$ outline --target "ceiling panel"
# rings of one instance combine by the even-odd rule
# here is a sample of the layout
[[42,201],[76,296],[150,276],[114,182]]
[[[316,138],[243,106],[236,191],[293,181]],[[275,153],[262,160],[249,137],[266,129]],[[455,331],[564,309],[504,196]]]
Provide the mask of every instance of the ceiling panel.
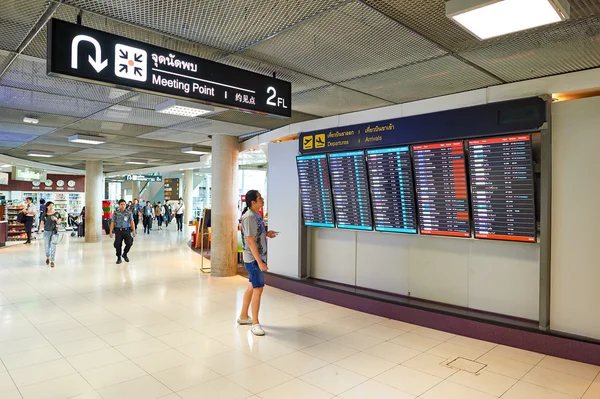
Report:
[[15,133],[7,132],[3,131],[1,127],[0,128],[0,142],[2,141],[17,142],[25,143],[30,141],[38,137],[37,135],[26,134],[20,133]]
[[30,91],[42,92],[108,103],[116,103],[122,101],[133,95],[129,91],[118,89],[66,79],[57,78],[46,75],[46,60],[20,55],[11,66],[8,72],[4,75],[0,81],[0,85],[24,89]]
[[420,61],[445,54],[446,53],[428,41],[360,2],[355,1],[312,19],[251,48],[243,53],[248,56],[305,73],[333,82],[337,82]]
[[[92,28],[165,48],[202,58],[214,60],[226,55],[224,51],[187,40],[171,37],[126,23],[99,15],[83,12],[82,25]],[[46,58],[46,29],[44,27],[25,50],[24,53],[30,55],[40,58]],[[74,23],[79,9],[62,3],[53,17]],[[143,8],[138,8],[132,7],[130,13],[134,14]],[[102,5],[106,2],[93,2]],[[126,0],[127,3],[134,3],[129,0]],[[170,0],[169,4],[174,4]],[[146,5],[144,7],[148,8],[150,6]]]
[[401,103],[431,97],[465,91],[499,84],[499,81],[451,56],[444,57],[376,74],[341,83],[343,86],[375,95],[396,103]]
[[23,142],[19,141],[0,141],[0,149],[2,149],[4,151],[10,150],[11,149],[16,148],[23,144]]
[[157,127],[137,125],[123,122],[109,122],[98,120],[86,119],[77,122],[69,126],[69,129],[84,132],[92,132],[104,135],[133,136],[133,137],[156,130]]
[[0,86],[0,107],[3,107],[33,112],[54,113],[68,116],[85,117],[95,113],[110,106],[110,104],[99,102],[73,98],[45,93],[35,92],[19,89]]
[[56,128],[65,126],[79,120],[79,118],[60,115],[36,112],[34,113],[28,111],[5,108],[0,107],[0,121],[10,123],[23,125],[23,118],[27,116],[33,116],[39,120],[37,127],[52,127]]
[[194,118],[184,123],[171,126],[171,129],[203,134],[209,135],[222,134],[237,136],[261,130],[261,128],[257,127],[231,123],[211,119],[199,118]]
[[317,116],[307,114],[302,112],[292,111],[292,116],[288,118],[267,117],[251,113],[234,110],[230,110],[210,117],[210,119],[239,124],[244,125],[256,126],[262,129],[274,129],[292,124],[309,120],[316,119]]
[[12,123],[0,122],[0,132],[5,133],[21,134],[25,134],[30,135],[35,137],[47,134],[56,129],[52,127],[46,127],[35,125],[30,124],[26,124],[22,123]]
[[15,53],[14,53],[7,51],[0,50],[0,74],[8,65],[8,64],[13,57]]
[[294,108],[308,114],[323,116],[321,117],[352,112],[360,110],[369,109],[391,105],[391,102],[386,101],[339,86],[333,85],[313,90],[293,95]]
[[16,51],[35,24],[47,9],[49,2],[45,0],[22,0],[18,1],[2,1],[0,4],[0,49],[12,51]]
[[234,0],[230,1],[214,0],[192,0],[182,1],[160,0],[115,0],[111,1],[77,0],[64,0],[69,4],[160,31],[168,32],[177,36],[229,51],[236,51],[305,19],[343,2],[343,0],[314,0],[292,1],[266,0]]
[[600,66],[600,18],[592,18],[555,26],[544,30],[491,44],[474,50],[461,53],[462,56],[507,81],[518,81],[574,71]]
[[284,68],[280,66],[274,65],[255,59],[237,54],[233,54],[218,61],[220,62],[237,68],[240,68],[268,76],[272,76],[274,72],[278,78],[292,83],[292,92],[294,93],[328,85],[330,82],[319,79]]
[[116,105],[90,116],[88,119],[121,123],[134,124],[147,126],[166,127],[189,121],[189,117],[176,116],[174,115],[159,113],[152,110],[142,109],[120,105]]
[[207,135],[170,129],[160,129],[155,131],[139,136],[140,139],[157,139],[186,144],[198,144],[204,141],[210,140],[208,135]]

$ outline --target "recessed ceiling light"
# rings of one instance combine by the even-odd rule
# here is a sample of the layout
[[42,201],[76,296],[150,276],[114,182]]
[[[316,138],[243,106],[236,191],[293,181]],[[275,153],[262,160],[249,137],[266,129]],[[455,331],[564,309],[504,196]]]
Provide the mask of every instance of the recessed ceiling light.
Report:
[[36,157],[49,158],[54,156],[55,155],[51,152],[46,151],[30,150],[32,151],[28,151],[28,155],[32,157]]
[[569,19],[570,7],[568,0],[451,0],[446,2],[446,15],[482,40],[491,38],[558,22]]
[[130,161],[126,161],[125,164],[142,165],[148,164],[147,163],[147,161],[137,160],[132,160]]
[[156,106],[156,112],[180,116],[195,117],[213,112],[214,112],[214,107],[207,105],[186,101],[181,100],[171,99]]
[[76,134],[77,135],[70,136],[68,139],[69,142],[78,143],[89,144],[96,145],[106,143],[106,139],[104,137],[98,136],[92,136],[88,135]]
[[29,117],[24,117],[23,120],[24,123],[34,124],[38,124],[39,122],[39,120],[35,118]]
[[196,155],[203,155],[211,153],[205,149],[198,147],[185,147],[187,148],[182,148],[181,151],[182,153]]

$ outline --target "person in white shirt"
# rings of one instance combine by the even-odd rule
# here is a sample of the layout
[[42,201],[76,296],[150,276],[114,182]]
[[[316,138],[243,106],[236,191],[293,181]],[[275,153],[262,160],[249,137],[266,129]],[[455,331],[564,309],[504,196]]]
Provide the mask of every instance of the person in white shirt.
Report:
[[25,220],[25,228],[27,236],[27,240],[24,244],[31,244],[31,238],[34,221],[35,217],[37,213],[35,205],[33,203],[33,197],[26,197],[26,206],[23,211],[26,217]]
[[182,231],[183,227],[183,219],[185,208],[182,198],[179,198],[178,204],[173,207],[173,213],[175,214],[177,225],[177,229],[178,231]]

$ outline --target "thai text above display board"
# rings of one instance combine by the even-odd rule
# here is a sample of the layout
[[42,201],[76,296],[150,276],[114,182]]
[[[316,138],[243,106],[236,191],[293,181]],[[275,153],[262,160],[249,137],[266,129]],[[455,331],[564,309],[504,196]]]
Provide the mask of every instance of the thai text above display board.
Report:
[[236,108],[258,113],[287,117],[291,117],[291,84],[282,80],[174,51],[52,18],[47,27],[47,71],[49,75],[76,79],[113,86],[127,87],[135,90],[160,94]]
[[416,234],[417,230],[416,209],[414,195],[413,173],[409,146],[385,149],[369,150],[366,153],[373,212],[375,230],[385,232],[409,233]]
[[364,151],[348,152],[329,154],[329,161],[332,184],[334,206],[336,219],[338,228],[364,230],[372,230],[373,225],[372,221],[370,197]]
[[536,228],[532,154],[531,135],[520,135],[508,137],[494,138],[469,141],[469,165],[471,180],[471,192],[475,237],[485,239],[495,239],[517,241],[536,242]]
[[332,199],[331,185],[327,160],[327,156],[324,154],[320,155],[302,156],[297,157],[297,165],[299,177],[300,189],[300,193],[304,222],[306,226],[322,227],[327,227],[331,228],[335,227],[335,223]]
[[463,141],[456,142],[441,143],[413,146],[415,169],[416,191],[419,210],[420,229],[422,234],[439,235],[461,237],[471,237],[467,179]]

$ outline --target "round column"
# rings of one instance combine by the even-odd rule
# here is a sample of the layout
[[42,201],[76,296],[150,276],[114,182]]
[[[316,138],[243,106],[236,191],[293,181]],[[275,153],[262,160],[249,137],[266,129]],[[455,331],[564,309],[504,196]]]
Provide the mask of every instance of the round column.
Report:
[[224,135],[213,135],[212,142],[212,192],[211,231],[212,235],[211,248],[211,275],[219,277],[233,276],[237,274],[237,226],[238,222],[237,201],[237,166],[239,146],[237,137]]
[[103,161],[86,161],[85,190],[85,205],[86,209],[85,228],[85,242],[90,243],[101,242],[103,233],[102,230],[102,201],[104,198],[104,188],[103,165]]
[[183,198],[185,206],[184,213],[184,226],[187,226],[189,222],[193,217],[193,188],[194,190],[193,181],[193,170],[184,170],[184,194]]

